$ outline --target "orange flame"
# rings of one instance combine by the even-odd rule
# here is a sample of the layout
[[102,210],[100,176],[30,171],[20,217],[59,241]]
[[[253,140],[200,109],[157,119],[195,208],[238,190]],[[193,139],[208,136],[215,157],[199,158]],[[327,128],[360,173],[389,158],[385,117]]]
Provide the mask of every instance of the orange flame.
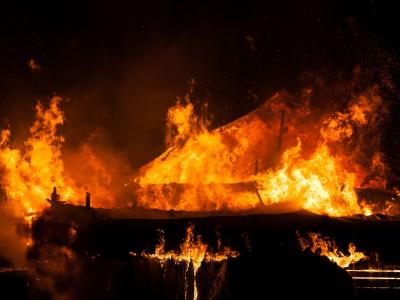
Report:
[[53,97],[47,110],[39,101],[36,107],[36,120],[30,129],[31,137],[25,142],[23,150],[15,149],[11,148],[8,144],[10,134],[10,130],[3,130],[1,134],[0,165],[3,170],[2,183],[7,199],[9,205],[11,205],[16,213],[31,213],[43,209],[46,204],[45,200],[51,190],[56,186],[60,188],[62,198],[66,200],[72,200],[77,198],[77,192],[71,180],[64,177],[64,166],[61,152],[61,148],[64,138],[57,133],[57,128],[64,123],[64,116],[59,106],[61,99],[60,97]]
[[337,216],[361,213],[368,214],[367,208],[363,208],[358,204],[357,197],[353,189],[356,179],[355,174],[348,172],[341,167],[340,160],[331,155],[329,150],[326,144],[320,144],[309,159],[300,159],[301,143],[299,139],[298,145],[285,151],[282,160],[282,167],[275,171],[268,172],[264,174],[259,175],[257,179],[260,195],[269,202],[274,203],[284,201],[295,201],[307,210],[318,213]]
[[[382,109],[382,101],[375,90],[363,95],[355,97],[344,111],[335,112],[324,119],[317,113],[312,114],[307,101],[292,99],[287,95],[277,94],[257,110],[225,126],[211,131],[207,129],[208,121],[195,114],[193,105],[187,97],[168,111],[166,144],[168,148],[165,153],[141,169],[135,180],[140,187],[137,191],[135,204],[148,208],[200,211],[258,209],[266,205],[277,203],[288,203],[294,207],[303,208],[317,213],[338,216],[379,212],[396,211],[397,207],[382,210],[358,200],[353,188],[361,186],[384,187],[387,169],[382,155],[377,151],[362,165],[355,156],[362,150],[346,151],[346,146],[355,135],[359,141],[361,137],[356,135],[361,129],[377,122],[376,112]],[[31,135],[21,148],[14,148],[9,145],[10,129],[0,130],[0,166],[2,171],[1,182],[8,204],[16,212],[31,213],[43,209],[46,204],[45,199],[55,185],[59,190],[61,199],[75,204],[85,193],[85,185],[89,183],[91,192],[96,198],[97,206],[113,206],[116,201],[114,192],[111,187],[112,178],[107,167],[90,146],[81,147],[81,154],[70,164],[76,164],[75,170],[80,170],[73,178],[65,172],[61,149],[64,139],[57,130],[64,122],[64,116],[59,106],[61,97],[54,97],[47,109],[39,102],[36,106],[36,120],[30,129]]]
[[[169,260],[179,263],[184,262],[187,273],[191,264],[193,268],[193,275],[194,280],[193,284],[194,290],[193,299],[197,299],[198,295],[198,291],[196,279],[197,273],[203,261],[208,262],[220,262],[231,258],[235,258],[239,256],[238,252],[234,251],[227,247],[220,249],[215,253],[207,252],[207,245],[203,243],[200,235],[195,236],[194,231],[194,225],[189,225],[186,230],[186,235],[185,239],[180,246],[180,251],[178,252],[171,250],[165,253],[165,240],[163,231],[160,231],[160,238],[159,242],[156,246],[154,254],[143,253],[144,258],[145,257],[158,259],[162,264]],[[186,299],[186,292],[185,297]]]
[[[64,122],[64,114],[60,107],[61,98],[56,96],[51,99],[49,107],[45,108],[39,101],[36,106],[36,119],[30,129],[30,136],[21,148],[13,148],[9,143],[11,133],[9,129],[0,131],[0,167],[2,171],[0,180],[6,199],[6,205],[17,215],[28,215],[41,210],[48,205],[46,199],[55,186],[60,193],[60,200],[75,204],[82,204],[86,189],[85,185],[90,184],[91,193],[96,197],[95,205],[109,206],[114,204],[114,194],[109,188],[111,178],[102,162],[97,158],[94,152],[89,146],[85,145],[79,150],[79,158],[83,161],[79,161],[80,168],[78,174],[73,178],[66,172],[62,155],[62,148],[65,138],[57,131]],[[86,171],[84,185],[78,185],[76,179],[81,179],[82,169]]]
[[319,234],[310,232],[312,233],[308,233],[308,237],[303,237],[298,234],[298,239],[302,250],[308,249],[312,252],[320,255],[325,256],[333,262],[342,268],[348,268],[352,264],[356,263],[359,261],[369,259],[363,252],[356,251],[356,247],[353,243],[349,243],[348,248],[348,256],[338,249],[335,241],[331,238],[323,237]]
[[[263,205],[286,202],[313,212],[335,216],[361,214],[370,215],[373,211],[371,207],[358,200],[354,188],[360,185],[366,175],[371,171],[376,170],[383,174],[385,168],[378,151],[371,159],[369,171],[355,161],[350,164],[352,157],[344,151],[340,143],[345,144],[354,134],[354,128],[360,128],[376,121],[375,112],[382,106],[381,99],[374,91],[369,94],[357,97],[352,101],[345,112],[337,112],[331,115],[325,120],[320,120],[311,114],[306,103],[300,104],[282,100],[281,95],[276,95],[256,111],[230,124],[212,131],[207,130],[203,122],[199,123],[194,113],[193,105],[188,100],[186,104],[179,103],[168,111],[167,128],[177,127],[174,138],[169,136],[167,140],[168,150],[162,155],[140,170],[140,175],[135,179],[141,187],[138,191],[138,205],[150,208],[198,211],[228,209],[233,210],[257,208]],[[306,141],[307,149],[302,149],[303,141]],[[280,147],[286,147],[286,151],[280,152]],[[287,134],[287,142],[282,138]],[[321,124],[319,128],[315,129],[316,124]],[[285,115],[288,120],[285,125]]]

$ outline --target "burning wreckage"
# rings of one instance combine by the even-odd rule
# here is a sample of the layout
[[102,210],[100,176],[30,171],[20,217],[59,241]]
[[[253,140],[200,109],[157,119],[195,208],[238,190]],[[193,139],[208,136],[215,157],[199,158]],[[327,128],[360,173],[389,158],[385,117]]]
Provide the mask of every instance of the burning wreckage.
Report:
[[[126,186],[130,205],[123,208],[116,208],[112,200],[119,195],[100,180],[92,181],[91,194],[66,172],[61,151],[63,140],[56,129],[65,121],[57,97],[52,99],[49,108],[37,104],[37,118],[31,129],[31,137],[26,141],[22,150],[11,147],[9,143],[10,130],[2,130],[0,156],[5,212],[23,220],[27,251],[25,267],[20,268],[5,260],[1,262],[0,283],[3,290],[14,293],[14,299],[186,299],[258,299],[262,296],[285,298],[294,294],[298,297],[343,299],[354,298],[398,297],[400,266],[400,244],[399,193],[396,189],[396,178],[389,178],[389,172],[382,155],[374,149],[374,131],[381,119],[375,112],[383,110],[384,105],[375,88],[352,98],[344,110],[328,114],[311,108],[306,96],[298,98],[279,92],[256,110],[231,123],[209,131],[207,119],[195,115],[193,105],[187,98],[170,109],[167,118],[167,151],[139,170]],[[92,152],[85,148],[86,159],[96,171],[106,172]],[[46,196],[51,189],[50,207],[46,207]],[[76,200],[86,194],[85,203]]]

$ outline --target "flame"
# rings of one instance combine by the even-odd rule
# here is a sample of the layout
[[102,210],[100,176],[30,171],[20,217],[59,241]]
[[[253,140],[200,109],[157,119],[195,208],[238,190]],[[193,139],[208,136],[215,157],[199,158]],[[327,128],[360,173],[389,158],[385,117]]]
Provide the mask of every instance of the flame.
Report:
[[[169,210],[205,211],[258,209],[270,204],[285,203],[317,213],[338,216],[361,214],[367,215],[378,212],[394,212],[398,210],[397,206],[382,208],[358,200],[354,188],[364,186],[381,188],[385,186],[385,175],[389,171],[379,150],[363,158],[358,157],[365,150],[354,141],[366,139],[361,133],[377,123],[377,112],[382,110],[382,100],[375,89],[353,98],[346,109],[326,115],[311,111],[308,100],[294,99],[287,95],[277,94],[255,111],[225,126],[212,130],[208,129],[209,122],[195,113],[195,108],[188,96],[169,110],[167,116],[166,152],[141,169],[135,180],[140,188],[136,190],[135,204],[142,207]],[[1,183],[7,202],[16,212],[27,214],[42,210],[46,205],[45,199],[53,187],[58,187],[61,200],[76,204],[80,204],[89,184],[92,195],[96,197],[95,206],[112,207],[116,202],[110,166],[98,157],[96,151],[89,145],[81,146],[78,155],[72,155],[68,165],[74,176],[67,173],[62,154],[64,138],[57,129],[64,123],[64,115],[60,107],[61,97],[54,97],[46,109],[40,102],[36,106],[36,119],[30,129],[30,136],[21,147],[12,147],[9,142],[11,134],[9,129],[0,130],[0,165],[2,172]],[[355,144],[355,150],[346,148],[349,143]]]
[[141,169],[136,180],[140,186],[137,195],[137,204],[149,208],[197,211],[202,210],[236,210],[258,208],[269,204],[286,202],[316,213],[337,216],[360,214],[369,215],[376,211],[364,202],[358,200],[354,188],[360,186],[369,173],[374,175],[383,186],[385,165],[378,151],[371,157],[368,171],[345,146],[353,137],[356,131],[377,122],[375,114],[382,106],[382,101],[375,90],[352,99],[346,110],[333,113],[325,119],[312,114],[306,102],[300,104],[282,100],[282,95],[276,95],[256,111],[230,124],[211,131],[207,129],[207,122],[199,121],[194,112],[193,104],[187,99],[186,103],[179,102],[168,111],[167,124],[167,151],[159,157]]
[[[102,162],[98,158],[92,148],[85,143],[74,157],[79,157],[79,168],[74,165],[77,174],[73,177],[66,172],[62,152],[64,138],[59,132],[59,128],[65,121],[64,114],[60,107],[61,98],[57,96],[51,99],[48,107],[44,107],[42,103],[38,102],[35,108],[36,112],[36,118],[30,129],[30,136],[24,143],[22,147],[12,147],[9,142],[11,134],[9,129],[0,130],[0,168],[2,172],[1,183],[6,199],[6,205],[17,215],[30,215],[43,209],[48,205],[46,199],[55,186],[60,194],[60,200],[75,204],[81,204],[89,183],[91,194],[96,196],[95,206],[108,207],[114,205],[114,194],[110,187],[111,178]],[[80,179],[84,184],[78,185],[76,179]],[[82,174],[86,175],[86,180],[82,180]]]
[[179,98],[177,104],[169,109],[167,115],[167,124],[166,143],[168,147],[174,147],[180,145],[186,141],[189,137],[197,134],[206,130],[206,124],[204,119],[198,118],[194,111],[194,107],[187,95],[185,98],[185,104],[181,104],[181,100]]
[[348,268],[352,264],[356,263],[359,261],[369,259],[363,252],[356,251],[355,243],[349,243],[348,248],[348,256],[339,250],[336,244],[335,240],[328,237],[323,237],[319,234],[310,232],[307,237],[303,237],[298,233],[298,239],[300,246],[302,250],[309,249],[313,253],[319,254],[321,256],[325,256],[333,262],[342,268]]
[[[165,209],[198,210],[244,209],[258,206],[259,200],[254,194],[252,187],[254,183],[249,185],[250,190],[238,190],[239,197],[231,197],[232,191],[238,183],[245,182],[254,175],[254,160],[262,153],[264,149],[257,149],[252,146],[259,143],[265,138],[268,127],[261,119],[250,120],[246,126],[235,126],[225,127],[212,131],[207,130],[204,122],[195,117],[193,113],[181,113],[193,110],[191,102],[182,105],[179,101],[176,106],[170,109],[168,114],[178,114],[187,118],[183,120],[179,118],[183,128],[196,127],[190,130],[176,130],[180,132],[192,132],[183,142],[172,144],[165,153],[141,170],[141,176],[136,180],[143,188],[139,193],[138,204],[145,207]],[[184,185],[182,195],[177,195],[174,185]],[[240,163],[241,157],[255,157],[250,163]],[[174,126],[168,123],[167,128]],[[167,117],[173,120],[178,118]],[[176,202],[174,198],[178,198]]]
[[261,197],[271,203],[275,203],[283,201],[295,201],[307,210],[317,213],[338,216],[362,213],[368,214],[367,207],[363,208],[358,203],[357,197],[353,188],[355,185],[356,178],[355,174],[348,172],[341,167],[340,160],[332,156],[326,144],[320,144],[309,159],[300,159],[301,143],[299,139],[297,146],[296,146],[285,151],[282,160],[282,167],[275,171],[268,172],[259,176],[257,180]]
[[[227,247],[221,248],[218,252],[214,253],[209,252],[206,244],[203,243],[200,235],[195,236],[194,231],[194,225],[189,225],[186,230],[186,235],[184,240],[180,246],[179,252],[172,250],[165,252],[165,241],[164,232],[160,230],[159,243],[156,245],[154,254],[142,253],[142,256],[159,260],[163,266],[166,261],[171,260],[177,263],[184,263],[187,272],[189,271],[189,267],[193,266],[193,284],[194,290],[193,295],[193,299],[197,299],[198,295],[198,291],[196,279],[197,273],[203,262],[220,262],[231,258],[235,258],[239,256],[238,252],[234,251]],[[186,297],[186,291],[185,293],[185,299]]]
[[65,200],[69,201],[77,198],[77,191],[70,179],[64,177],[64,166],[62,158],[61,148],[64,138],[57,131],[58,127],[64,123],[64,115],[59,106],[61,99],[60,97],[55,97],[51,99],[49,107],[46,109],[39,101],[36,106],[36,119],[30,129],[31,136],[26,141],[22,150],[11,147],[8,143],[10,135],[10,130],[6,129],[1,132],[0,165],[3,171],[3,175],[1,179],[8,203],[13,207],[15,212],[31,213],[42,210],[46,205],[45,200],[51,190],[56,186],[61,190],[61,197]]
[[354,131],[354,125],[360,126],[368,124],[369,115],[373,113],[376,108],[380,105],[380,98],[375,97],[370,101],[371,98],[367,98],[365,95],[361,95],[355,102],[351,103],[347,113],[337,112],[328,118],[324,123],[324,127],[321,128],[321,133],[325,140],[336,141],[341,141],[352,136]]

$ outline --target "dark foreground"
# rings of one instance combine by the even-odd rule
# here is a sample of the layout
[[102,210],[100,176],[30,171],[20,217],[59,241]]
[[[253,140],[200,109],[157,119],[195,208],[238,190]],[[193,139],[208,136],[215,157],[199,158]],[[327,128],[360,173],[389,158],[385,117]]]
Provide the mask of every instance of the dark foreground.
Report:
[[158,228],[165,232],[166,250],[177,249],[185,236],[185,228],[191,223],[211,251],[216,251],[219,238],[223,245],[240,252],[240,256],[223,262],[203,263],[197,274],[198,299],[283,299],[295,297],[301,299],[397,299],[400,295],[397,289],[360,289],[355,287],[349,273],[322,257],[300,249],[297,239],[297,233],[315,232],[335,238],[340,248],[346,250],[349,242],[354,242],[357,247],[371,257],[371,262],[362,262],[352,268],[384,267],[400,264],[400,234],[400,219],[375,216],[367,218],[332,218],[301,212],[283,214],[237,215],[186,218],[184,214],[170,212],[170,218],[158,219],[113,218],[103,211],[70,206],[60,206],[46,211],[35,221],[32,230],[33,244],[28,254],[28,259],[32,266],[32,270],[12,270],[6,261],[0,261],[3,270],[0,274],[0,291],[11,299],[183,299],[193,299],[193,274],[191,265],[188,271],[183,263],[177,264],[170,261],[163,263],[139,255],[144,251],[152,254],[159,238]]

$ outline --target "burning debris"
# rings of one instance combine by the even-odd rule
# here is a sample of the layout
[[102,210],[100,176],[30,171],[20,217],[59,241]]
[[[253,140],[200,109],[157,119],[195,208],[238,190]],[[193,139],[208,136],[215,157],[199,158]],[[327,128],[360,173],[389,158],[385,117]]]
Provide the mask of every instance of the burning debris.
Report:
[[356,251],[355,243],[349,243],[348,248],[348,255],[344,254],[338,247],[334,239],[327,237],[322,237],[321,234],[310,232],[307,237],[303,237],[298,232],[298,239],[300,246],[303,250],[309,249],[313,253],[317,254],[321,256],[326,256],[330,260],[335,263],[342,268],[348,268],[352,264],[354,264],[362,260],[366,260],[369,258],[362,252]]
[[[200,235],[195,236],[194,231],[194,225],[189,225],[186,230],[186,236],[180,247],[179,253],[173,250],[165,252],[165,241],[164,232],[160,230],[159,242],[156,246],[154,254],[142,253],[142,256],[159,260],[162,265],[167,261],[170,260],[176,263],[183,263],[186,269],[185,280],[190,267],[193,267],[193,299],[195,300],[198,298],[197,277],[197,273],[203,262],[209,263],[210,262],[221,262],[231,258],[235,258],[239,256],[238,252],[234,251],[227,247],[220,248],[215,254],[208,251],[208,246],[203,243]],[[188,284],[185,282],[185,300],[187,297],[187,291],[186,291]],[[219,241],[219,247],[221,246]]]

